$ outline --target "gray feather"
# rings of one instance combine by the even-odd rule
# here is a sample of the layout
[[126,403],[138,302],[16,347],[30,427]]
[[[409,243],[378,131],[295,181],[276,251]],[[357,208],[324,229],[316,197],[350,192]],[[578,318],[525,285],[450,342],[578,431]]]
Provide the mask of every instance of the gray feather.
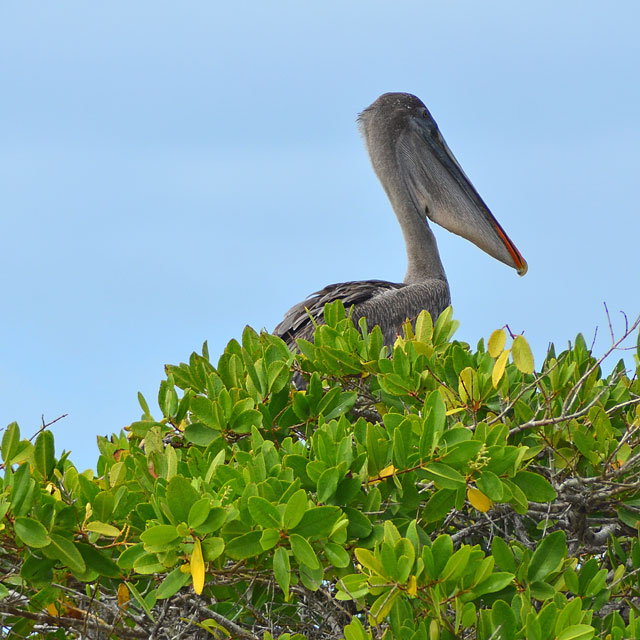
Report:
[[526,272],[527,264],[482,200],[446,144],[431,114],[417,97],[407,93],[386,93],[360,114],[358,120],[374,170],[387,194],[403,233],[407,254],[407,270],[403,284],[378,280],[354,281],[329,285],[290,309],[274,332],[294,348],[297,339],[312,340],[314,328],[310,315],[320,325],[325,304],[340,298],[356,323],[365,316],[369,328],[379,324],[387,345],[392,346],[406,319],[414,320],[423,309],[429,311],[434,321],[450,303],[450,292],[433,233],[428,225],[427,218],[474,243],[495,258],[517,269],[521,275]]

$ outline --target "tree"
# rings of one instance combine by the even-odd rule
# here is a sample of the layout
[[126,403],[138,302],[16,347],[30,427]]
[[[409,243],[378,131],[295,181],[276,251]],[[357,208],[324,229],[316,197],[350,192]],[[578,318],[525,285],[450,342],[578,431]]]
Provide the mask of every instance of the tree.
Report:
[[[630,377],[621,361],[605,376],[601,365],[638,326],[638,320],[597,360],[580,336],[561,354],[552,347],[537,373],[527,341],[500,328],[475,349],[452,339],[457,324],[447,309],[434,325],[426,312],[397,340],[390,359],[379,328],[354,327],[340,303],[328,305],[313,344],[302,341],[295,357],[278,338],[246,328],[241,343],[231,341],[215,367],[205,348],[180,366],[167,366],[157,399],[163,417],[157,421],[141,395],[142,418],[109,439],[100,437],[96,472],[79,473],[66,453],[55,460],[53,432],[43,429],[32,442],[22,439],[17,423],[6,428],[0,445],[3,462],[0,603],[5,638],[129,638],[374,639],[428,640],[462,638],[590,639],[639,637],[640,385],[637,371]],[[293,372],[305,372],[306,389],[295,389],[290,383]]]

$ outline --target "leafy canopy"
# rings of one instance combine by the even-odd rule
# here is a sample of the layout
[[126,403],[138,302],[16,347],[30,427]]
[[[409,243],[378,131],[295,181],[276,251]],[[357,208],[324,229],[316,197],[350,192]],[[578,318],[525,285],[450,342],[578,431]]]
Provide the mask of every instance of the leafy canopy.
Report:
[[[168,366],[159,390],[157,420],[141,395],[142,418],[110,438],[100,437],[96,471],[79,472],[66,453],[55,459],[53,432],[43,429],[32,442],[23,438],[16,422],[6,427],[2,440],[0,611],[6,637],[19,638],[191,638],[372,639],[429,640],[463,638],[581,639],[639,637],[640,381],[619,363],[605,376],[601,364],[637,326],[637,322],[597,361],[580,335],[568,350],[557,354],[552,347],[538,370],[525,338],[499,329],[475,349],[452,339],[457,324],[447,309],[434,325],[425,311],[387,354],[379,328],[354,327],[340,302],[327,306],[313,343],[301,341],[295,357],[279,338],[245,328],[241,343],[231,341],[215,367],[205,348],[182,365]],[[305,389],[290,385],[293,373],[308,380]]]

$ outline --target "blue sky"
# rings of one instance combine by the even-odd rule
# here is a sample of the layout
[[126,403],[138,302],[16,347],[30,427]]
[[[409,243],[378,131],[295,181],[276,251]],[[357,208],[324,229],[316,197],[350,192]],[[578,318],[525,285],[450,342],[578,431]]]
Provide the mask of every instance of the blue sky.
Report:
[[214,359],[245,324],[272,329],[291,305],[329,282],[373,278],[401,281],[406,266],[398,224],[371,169],[355,123],[356,114],[385,91],[409,91],[424,99],[465,171],[530,265],[524,278],[462,239],[435,229],[461,327],[457,336],[472,343],[504,324],[528,337],[540,362],[550,341],[562,347],[581,330],[589,341],[598,327],[597,352],[608,346],[605,301],[619,330],[623,311],[633,318],[640,313],[638,259],[640,218],[638,214],[640,11],[638,2],[549,1],[329,2],[67,2],[45,3],[25,0],[0,6],[0,200],[2,300],[0,319],[0,423],[17,420],[29,436],[46,420],[69,414],[54,426],[58,451],[69,448],[78,467],[93,467],[97,459],[96,434],[110,434],[139,417],[138,389],[154,404],[164,364],[182,362],[207,339]]

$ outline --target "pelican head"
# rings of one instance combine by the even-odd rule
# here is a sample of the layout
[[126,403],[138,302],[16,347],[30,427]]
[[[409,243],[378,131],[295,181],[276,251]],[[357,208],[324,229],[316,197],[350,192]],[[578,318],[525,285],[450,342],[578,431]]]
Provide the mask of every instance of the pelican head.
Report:
[[422,101],[412,94],[402,93],[385,93],[359,115],[359,124],[376,172],[392,202],[398,193],[407,194],[419,215],[472,242],[491,256],[513,268],[522,276],[527,272],[527,263],[475,189],[446,143],[435,121]]

